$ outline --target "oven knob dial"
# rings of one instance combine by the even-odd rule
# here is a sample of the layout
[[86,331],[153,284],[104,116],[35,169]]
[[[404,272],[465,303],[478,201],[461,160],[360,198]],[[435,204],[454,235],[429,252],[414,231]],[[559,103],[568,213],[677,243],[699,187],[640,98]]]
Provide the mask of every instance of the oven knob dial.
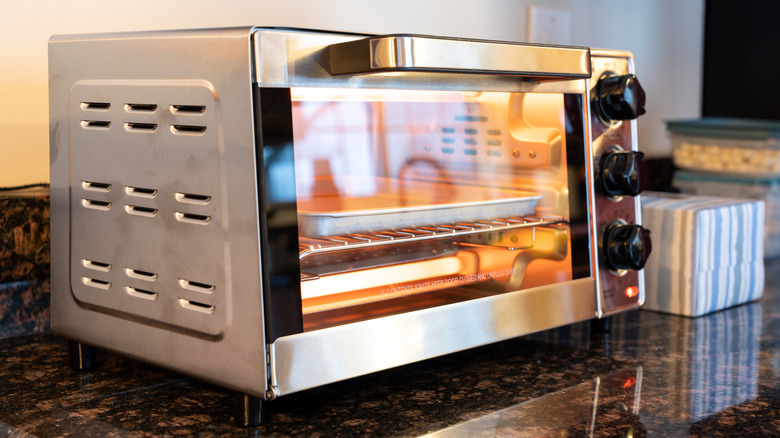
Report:
[[597,84],[596,89],[596,93],[601,116],[608,120],[627,120],[634,119],[645,113],[645,93],[635,75],[631,74],[625,75],[606,75],[601,78]]
[[615,223],[607,227],[603,239],[603,249],[608,269],[617,270],[633,269],[638,270],[643,268],[651,252],[652,247],[649,230],[646,229],[639,225],[632,225],[619,223]]
[[643,152],[633,151],[613,150],[604,154],[601,159],[600,168],[600,177],[602,190],[606,195],[611,197],[624,196],[636,196],[644,190],[648,171]]

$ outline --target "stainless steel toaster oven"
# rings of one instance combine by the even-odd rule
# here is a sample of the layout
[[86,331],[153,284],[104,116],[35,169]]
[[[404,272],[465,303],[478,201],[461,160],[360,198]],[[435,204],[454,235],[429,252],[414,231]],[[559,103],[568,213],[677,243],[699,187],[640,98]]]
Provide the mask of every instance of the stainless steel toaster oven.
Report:
[[74,368],[90,367],[92,348],[106,348],[236,390],[256,410],[265,401],[319,385],[579,321],[600,318],[641,305],[644,299],[642,268],[650,250],[649,233],[641,227],[638,194],[643,190],[646,166],[637,147],[636,117],[644,112],[644,93],[635,76],[632,54],[621,51],[410,35],[373,36],[290,29],[246,28],[56,36],[49,41],[52,253],[52,330],[70,340]]

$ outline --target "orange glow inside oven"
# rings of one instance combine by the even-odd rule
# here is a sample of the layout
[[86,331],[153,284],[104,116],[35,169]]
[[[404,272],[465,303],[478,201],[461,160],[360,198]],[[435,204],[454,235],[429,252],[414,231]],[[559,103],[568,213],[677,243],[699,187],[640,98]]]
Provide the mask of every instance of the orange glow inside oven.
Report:
[[[411,262],[359,271],[334,274],[322,278],[317,281],[303,282],[301,286],[303,300],[350,291],[366,289],[383,288],[379,293],[384,294],[403,294],[404,290],[413,291],[429,286],[427,282],[421,281],[435,277],[473,273],[475,268],[474,260],[467,260],[461,251],[460,256],[441,258],[415,262]],[[398,288],[394,285],[418,282],[414,287]]]
[[293,131],[302,277],[301,287],[304,315],[454,288],[487,290],[498,293],[571,279],[564,110],[562,94],[310,88],[292,88]]

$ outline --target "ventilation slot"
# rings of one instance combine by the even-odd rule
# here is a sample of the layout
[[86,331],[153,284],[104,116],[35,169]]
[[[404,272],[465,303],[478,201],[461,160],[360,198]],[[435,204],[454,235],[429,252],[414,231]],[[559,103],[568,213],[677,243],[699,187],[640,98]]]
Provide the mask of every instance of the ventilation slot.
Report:
[[79,123],[81,123],[82,128],[86,129],[103,130],[107,130],[110,128],[111,122],[109,121],[85,120],[83,120]]
[[125,292],[129,295],[137,298],[141,298],[146,300],[153,301],[157,299],[158,293],[150,291],[136,288],[128,286],[125,286]]
[[138,216],[147,217],[151,218],[156,216],[158,211],[157,209],[146,207],[131,205],[125,205],[125,211],[130,214]]
[[189,114],[193,115],[205,113],[206,108],[205,106],[195,105],[171,105],[170,108],[171,113],[176,114]]
[[108,193],[111,189],[112,185],[107,183],[103,183],[88,181],[82,181],[81,183],[83,190]]
[[183,203],[199,205],[206,205],[211,201],[211,196],[195,194],[176,192],[175,194],[175,198],[178,202]]
[[207,284],[185,280],[186,279],[178,279],[179,283],[182,288],[188,290],[208,294],[212,294],[215,290],[215,286]]
[[210,305],[194,301],[187,300],[185,299],[179,298],[179,302],[182,307],[188,310],[191,310],[206,314],[212,314],[216,308]]
[[128,277],[145,281],[152,282],[156,281],[158,277],[158,274],[150,272],[128,268],[125,268],[124,271]]
[[125,193],[130,196],[145,198],[155,198],[158,192],[156,189],[153,189],[137,187],[125,186]]
[[158,106],[155,104],[147,104],[131,103],[127,103],[124,107],[126,112],[143,112],[150,113],[156,111]]
[[175,212],[175,219],[181,222],[203,225],[206,225],[210,223],[212,217],[208,216],[200,215],[189,213]]
[[111,288],[111,283],[107,281],[99,280],[86,277],[81,277],[82,283],[87,286],[103,290],[107,290]]
[[86,199],[81,200],[82,205],[86,208],[103,211],[108,211],[111,207],[112,204],[110,202],[94,200]]
[[148,123],[132,122],[128,122],[124,124],[125,128],[128,132],[139,132],[150,133],[154,132],[157,128],[157,124]]
[[111,104],[107,102],[81,102],[80,106],[83,111],[106,111],[110,109]]
[[81,259],[81,263],[85,268],[97,271],[104,272],[109,272],[113,266],[110,264],[96,261],[85,259]]
[[180,125],[171,125],[171,129],[172,133],[176,134],[193,135],[200,135],[206,132],[206,126],[188,125]]

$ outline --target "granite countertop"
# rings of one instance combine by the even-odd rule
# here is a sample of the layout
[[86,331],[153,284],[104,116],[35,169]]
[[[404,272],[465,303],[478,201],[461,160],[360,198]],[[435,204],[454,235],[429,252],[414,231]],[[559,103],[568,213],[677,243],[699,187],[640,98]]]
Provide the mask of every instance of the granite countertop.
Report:
[[767,262],[766,290],[761,300],[694,319],[642,310],[616,315],[610,334],[592,332],[589,323],[576,324],[288,395],[268,404],[268,422],[258,428],[241,428],[233,425],[234,393],[225,389],[105,351],[98,351],[98,368],[90,372],[76,373],[68,367],[67,342],[49,333],[49,263],[48,190],[41,188],[0,197],[0,436],[23,437],[77,436],[432,436],[679,436],[780,436],[780,258]]
[[0,339],[35,332],[42,332],[49,330],[50,256],[49,233],[49,190],[41,187],[32,187],[27,189],[12,191],[0,191]]
[[101,350],[98,355],[99,367],[92,372],[76,373],[68,367],[66,343],[48,332],[0,339],[0,435],[7,436],[257,436],[527,436],[780,436],[780,260],[767,263],[767,287],[762,300],[694,319],[638,310],[615,316],[610,334],[591,333],[589,324],[581,323],[280,397],[268,406],[269,422],[257,428],[242,429],[232,424],[233,394],[227,390]]

